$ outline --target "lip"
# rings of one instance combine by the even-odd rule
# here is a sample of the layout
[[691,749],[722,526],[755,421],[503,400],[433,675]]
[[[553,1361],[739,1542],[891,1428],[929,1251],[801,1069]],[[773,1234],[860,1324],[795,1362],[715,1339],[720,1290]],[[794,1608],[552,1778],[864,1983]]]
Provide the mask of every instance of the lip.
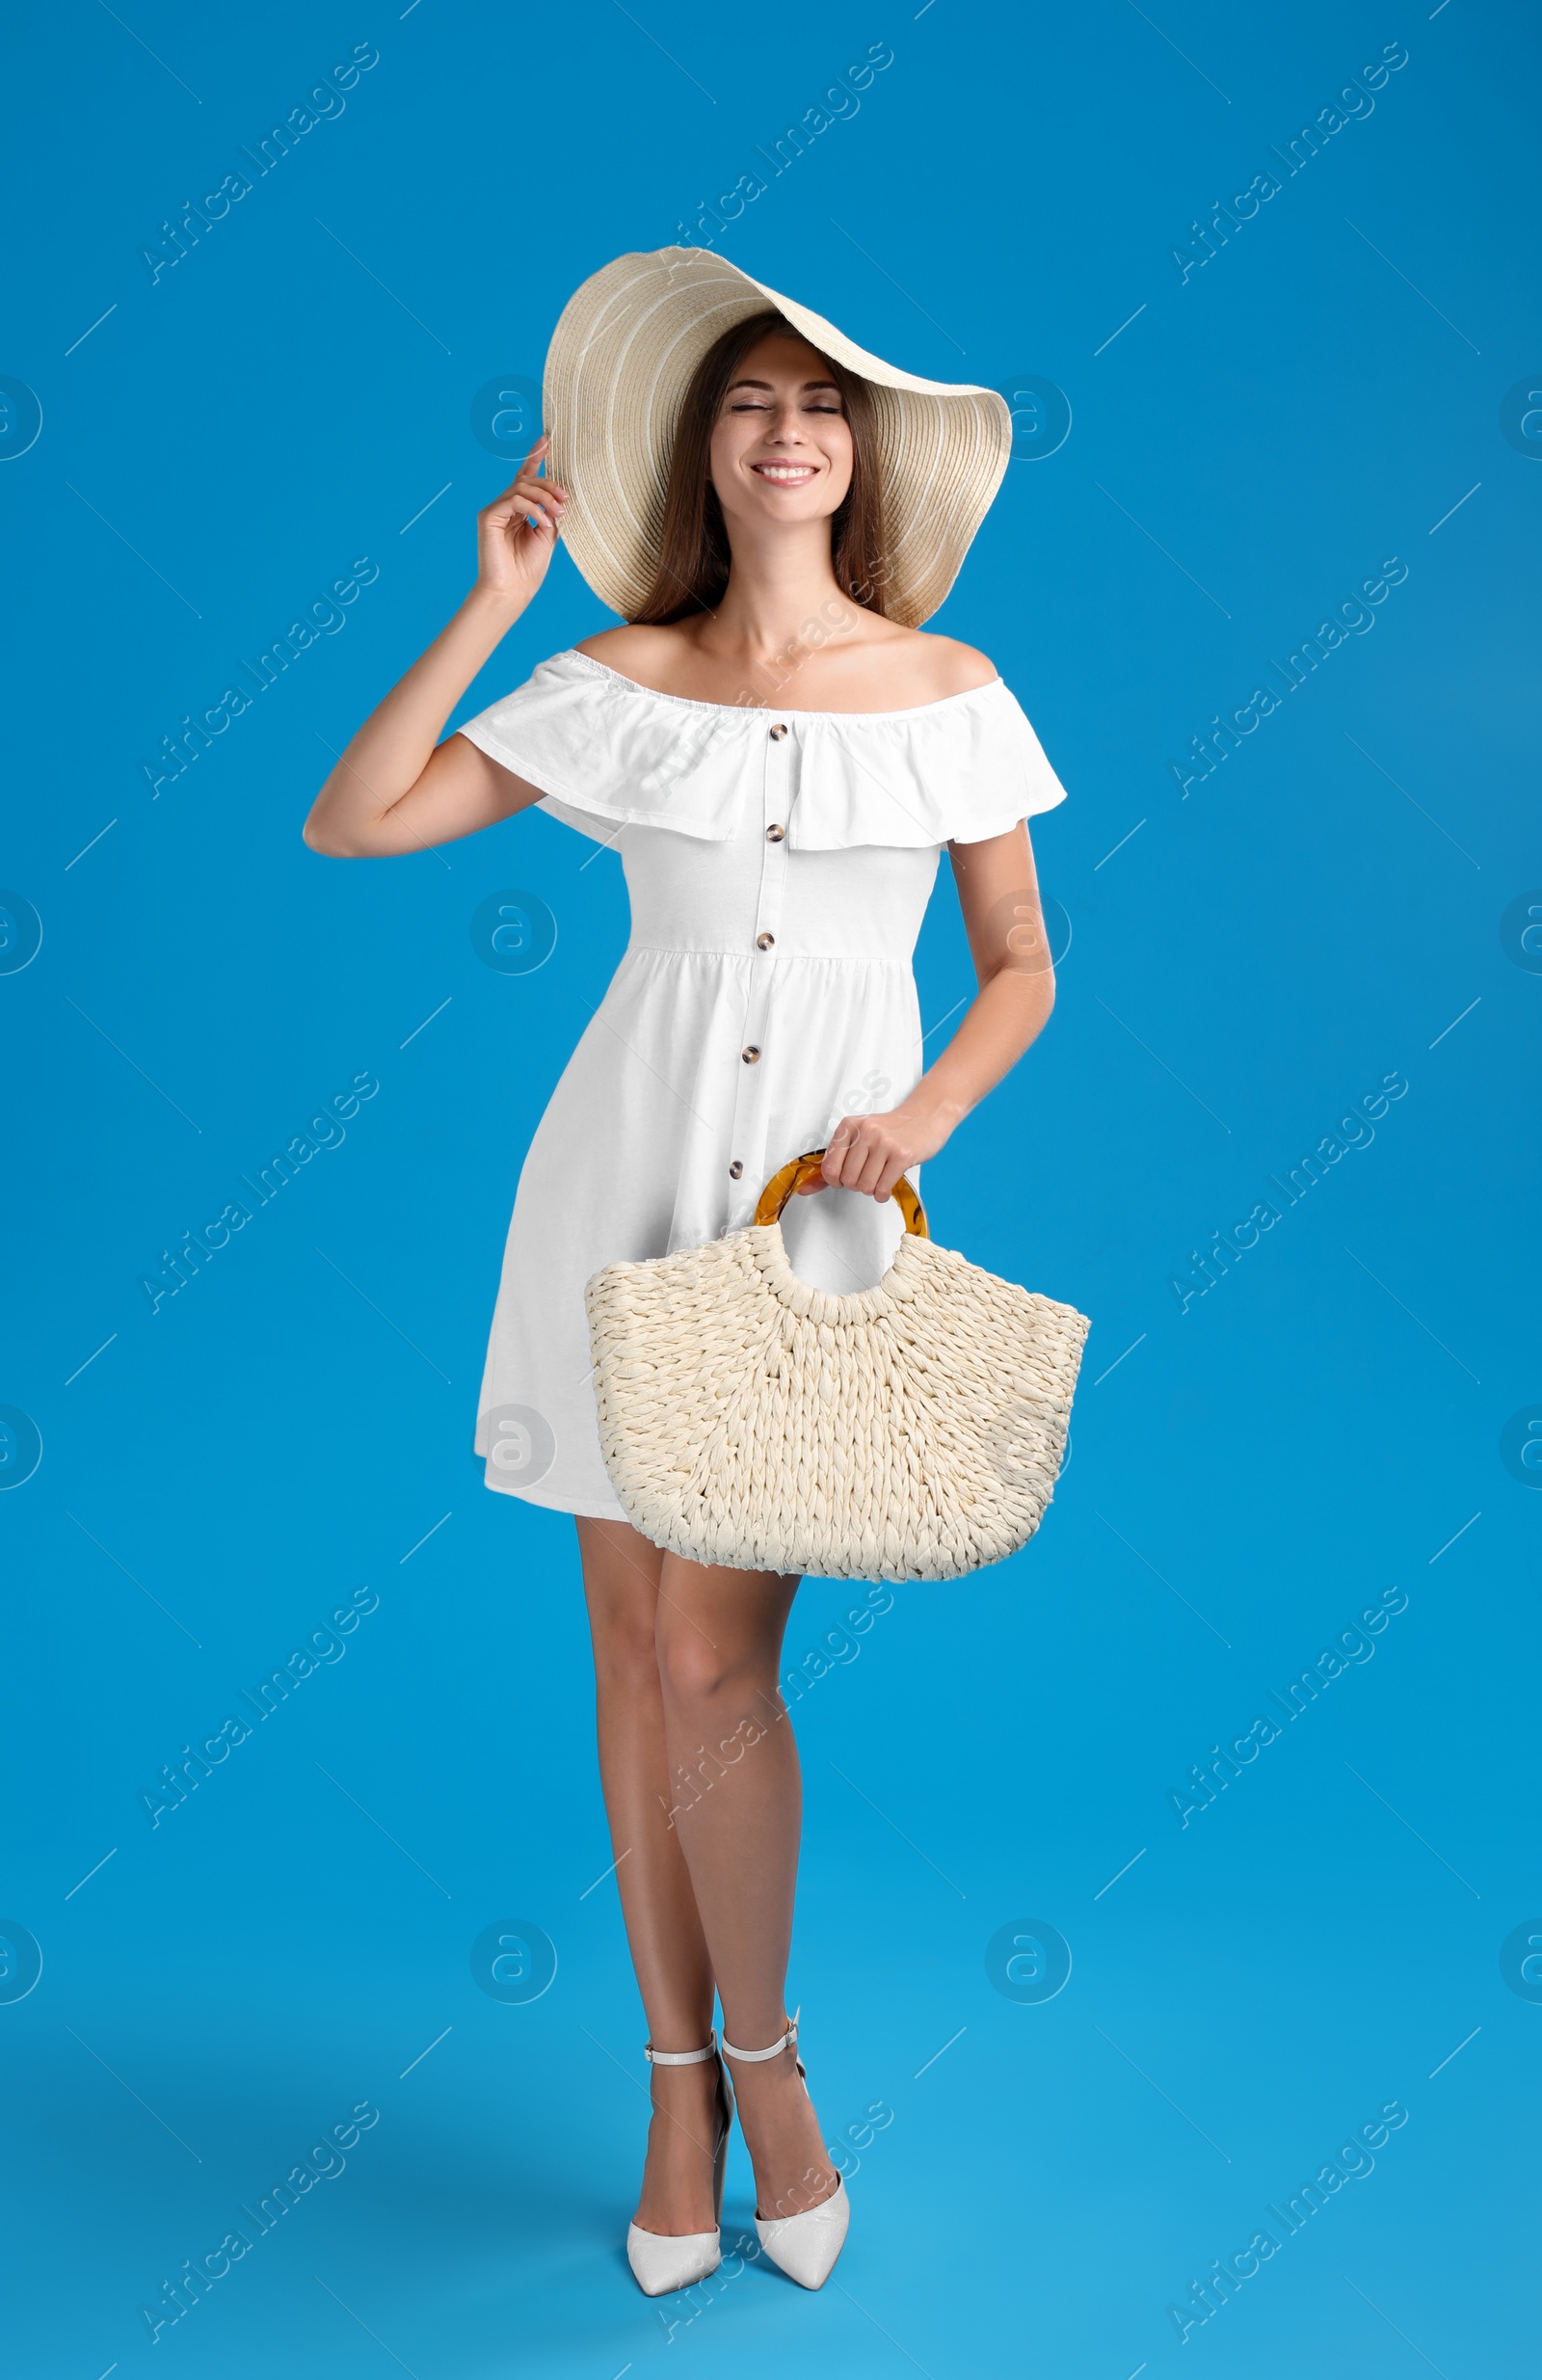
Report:
[[767,460],[751,464],[748,468],[770,484],[790,487],[806,485],[818,473],[815,466]]

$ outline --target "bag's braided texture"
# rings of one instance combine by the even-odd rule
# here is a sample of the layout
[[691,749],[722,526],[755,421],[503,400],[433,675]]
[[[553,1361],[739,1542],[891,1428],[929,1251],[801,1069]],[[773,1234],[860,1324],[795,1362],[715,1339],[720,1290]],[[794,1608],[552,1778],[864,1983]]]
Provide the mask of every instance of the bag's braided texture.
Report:
[[632,1523],[650,1541],[700,1562],[791,1574],[876,1579],[952,1578],[1015,1552],[1037,1528],[1058,1475],[1087,1320],[1073,1308],[1002,1280],[928,1240],[907,1235],[879,1286],[844,1297],[805,1285],[789,1268],[779,1223],[751,1227],[668,1258],[614,1265],[595,1274],[586,1289],[600,1445],[614,1489]]

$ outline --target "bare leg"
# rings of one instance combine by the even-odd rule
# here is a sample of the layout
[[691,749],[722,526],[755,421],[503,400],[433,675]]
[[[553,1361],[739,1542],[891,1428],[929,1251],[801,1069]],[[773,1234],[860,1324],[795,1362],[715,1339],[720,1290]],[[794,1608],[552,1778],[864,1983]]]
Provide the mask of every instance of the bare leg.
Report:
[[[662,1558],[656,1611],[657,1665],[673,1789],[671,1805],[720,1995],[726,2036],[743,2048],[767,2047],[785,2029],[784,1986],[791,1933],[801,1816],[801,1783],[795,1741],[777,1686],[783,1633],[798,1579],[698,1564],[666,1553]],[[837,2185],[791,2050],[765,2063],[730,2062],[744,2133],[755,2166],[761,2217],[792,2214],[825,2199]]]
[[[712,2025],[713,1973],[678,1832],[669,1822],[670,1784],[654,1632],[662,1553],[628,1526],[580,1517],[577,1524],[595,1656],[599,1765],[625,1922],[652,2045],[662,2050],[686,2051],[705,2045]],[[712,2160],[716,2116],[716,2067],[710,2063],[687,2068],[651,2068],[653,2115],[636,2220],[644,2230],[664,2233],[698,2233],[714,2228]]]

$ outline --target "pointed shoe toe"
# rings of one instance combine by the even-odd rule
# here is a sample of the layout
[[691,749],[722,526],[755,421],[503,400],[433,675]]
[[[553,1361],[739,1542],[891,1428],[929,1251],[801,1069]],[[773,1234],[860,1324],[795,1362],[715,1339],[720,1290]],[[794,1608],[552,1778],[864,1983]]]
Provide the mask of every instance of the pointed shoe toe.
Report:
[[842,2179],[835,2192],[820,2204],[789,2217],[766,2220],[756,2215],[756,2228],[764,2253],[797,2284],[813,2291],[824,2285],[842,2249],[849,2226],[850,2201]]
[[628,2226],[626,2249],[629,2265],[642,2291],[652,2298],[690,2286],[715,2270],[721,2261],[721,2234],[718,2229],[696,2234],[656,2234],[633,2223]]

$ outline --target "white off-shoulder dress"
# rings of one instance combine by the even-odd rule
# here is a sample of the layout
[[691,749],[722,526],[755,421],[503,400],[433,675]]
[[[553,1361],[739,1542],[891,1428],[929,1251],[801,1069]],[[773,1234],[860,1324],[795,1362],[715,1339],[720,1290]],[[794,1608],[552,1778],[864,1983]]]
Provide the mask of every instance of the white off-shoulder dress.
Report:
[[[584,1291],[592,1273],[614,1262],[659,1257],[749,1224],[765,1183],[788,1159],[825,1144],[840,1115],[890,1110],[912,1091],[927,1062],[911,961],[944,843],[987,840],[1065,798],[1032,728],[1003,681],[913,709],[857,714],[731,708],[661,695],[572,650],[540,664],[525,683],[458,731],[541,792],[546,813],[620,853],[632,921],[628,946],[536,1130],[519,1177],[487,1356],[474,1442],[489,1486],[558,1511],[625,1520],[603,1465],[595,1415]],[[828,1190],[792,1202],[784,1218],[788,1255],[799,1274],[820,1288],[849,1292],[881,1278],[903,1228],[895,1206]]]

